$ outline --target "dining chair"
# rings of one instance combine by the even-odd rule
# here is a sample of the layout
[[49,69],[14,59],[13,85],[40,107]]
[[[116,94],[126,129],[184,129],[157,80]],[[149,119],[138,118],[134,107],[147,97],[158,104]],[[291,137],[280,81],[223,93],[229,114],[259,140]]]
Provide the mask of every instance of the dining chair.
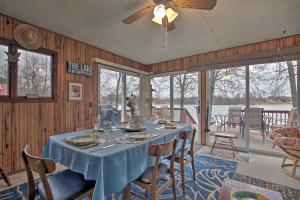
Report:
[[1,165],[0,166],[0,175],[3,179],[7,185],[7,186],[11,186],[12,185],[10,180],[6,173],[5,172]]
[[[54,173],[56,169],[55,162],[50,159],[45,159],[33,156],[31,154],[29,146],[27,145],[22,152],[22,157],[25,164],[26,171],[28,180],[28,189],[27,200],[35,200],[36,189],[42,199],[49,200],[69,200],[74,199],[80,197],[90,191],[94,187],[95,183],[94,181],[88,181],[84,179],[83,175],[72,171],[68,169],[60,172]],[[39,174],[41,181],[35,185],[35,181],[33,175],[33,171]]]
[[[179,137],[182,141],[183,140],[181,148],[175,155],[175,161],[177,164],[178,162],[180,166],[180,170],[179,168],[181,174],[182,186],[183,195],[185,196],[186,195],[185,178],[185,167],[189,164],[191,163],[193,175],[193,179],[195,182],[196,178],[195,166],[194,151],[194,142],[196,133],[196,129],[191,130],[193,131],[184,131],[179,133]],[[190,140],[191,141],[190,145],[187,144],[188,140]]]
[[[151,200],[157,200],[159,195],[167,189],[172,184],[173,196],[174,200],[177,200],[176,189],[176,185],[174,169],[174,165],[176,146],[177,141],[175,139],[163,144],[159,144],[151,145],[148,149],[148,155],[155,157],[155,162],[154,166],[147,168],[143,174],[136,180],[133,183],[139,186],[147,191],[151,191]],[[165,164],[160,162],[162,157],[171,156],[171,160],[170,165]],[[159,181],[162,181],[162,185],[157,186]],[[137,197],[144,198],[141,195],[135,194]],[[171,175],[169,177],[165,175]]]

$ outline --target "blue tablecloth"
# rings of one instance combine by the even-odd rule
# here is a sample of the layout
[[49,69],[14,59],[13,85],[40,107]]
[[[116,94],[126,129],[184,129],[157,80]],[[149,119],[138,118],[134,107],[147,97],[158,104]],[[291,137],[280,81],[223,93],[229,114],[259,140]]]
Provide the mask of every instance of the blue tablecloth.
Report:
[[[96,180],[93,196],[93,200],[103,200],[105,195],[121,191],[128,183],[138,178],[145,170],[149,166],[153,165],[153,159],[149,158],[148,153],[148,147],[152,144],[162,143],[178,137],[180,131],[189,131],[192,129],[191,125],[183,124],[177,130],[163,131],[157,130],[158,125],[148,123],[145,132],[155,133],[159,134],[158,136],[138,144],[116,144],[112,147],[100,150],[90,154],[89,151],[95,148],[99,148],[99,146],[83,150],[77,148],[64,142],[67,137],[77,136],[91,134],[92,130],[81,131],[62,134],[62,135],[51,136],[48,140],[43,152],[42,157],[52,159],[68,167],[73,171],[83,174],[86,180]],[[102,134],[100,137],[104,139],[109,140],[113,143],[116,143],[115,138],[126,135],[124,131],[115,131]]]

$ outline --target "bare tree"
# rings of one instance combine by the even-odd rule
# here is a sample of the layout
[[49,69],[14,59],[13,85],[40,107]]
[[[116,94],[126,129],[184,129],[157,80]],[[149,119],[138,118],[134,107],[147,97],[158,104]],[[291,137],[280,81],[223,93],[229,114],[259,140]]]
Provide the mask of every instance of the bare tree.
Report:
[[153,96],[154,97],[153,100],[154,103],[159,104],[165,103],[169,101],[170,89],[170,76],[164,76],[160,77],[156,77],[152,79],[151,84],[152,84]]
[[188,73],[190,74],[184,73],[186,74],[175,75],[174,78],[174,92],[176,92],[180,94],[180,108],[183,108],[184,104],[185,97],[189,96],[187,95],[195,96],[199,96],[197,95],[198,87],[198,73]]
[[26,96],[26,94],[31,93],[39,94],[41,96],[52,96],[51,89],[52,89],[51,82],[52,79],[51,74],[52,70],[51,63],[52,61],[50,56],[35,53],[21,50],[21,55],[19,59],[18,66],[18,95],[22,96]]
[[100,100],[102,104],[114,104],[116,109],[118,109],[120,101],[120,97],[121,77],[121,73],[119,72],[114,71],[110,70],[102,69],[100,71],[100,88],[101,100]]

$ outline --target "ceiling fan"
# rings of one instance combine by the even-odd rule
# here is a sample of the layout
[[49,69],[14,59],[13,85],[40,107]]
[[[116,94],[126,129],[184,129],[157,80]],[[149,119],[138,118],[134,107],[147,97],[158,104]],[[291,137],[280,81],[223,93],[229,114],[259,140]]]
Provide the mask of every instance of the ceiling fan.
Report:
[[175,25],[174,21],[178,15],[178,14],[175,10],[175,8],[188,8],[195,9],[212,10],[216,5],[217,0],[152,0],[154,4],[146,7],[136,12],[130,16],[125,19],[121,20],[126,24],[130,24],[138,20],[144,16],[152,12],[153,12],[154,16],[152,20],[154,22],[163,26],[167,31],[171,31],[175,29]]

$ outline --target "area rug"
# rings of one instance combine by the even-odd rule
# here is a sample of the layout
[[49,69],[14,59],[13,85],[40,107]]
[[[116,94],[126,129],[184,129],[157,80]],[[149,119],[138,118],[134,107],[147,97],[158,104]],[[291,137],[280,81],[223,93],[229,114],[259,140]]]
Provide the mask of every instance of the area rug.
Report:
[[[233,161],[230,161],[212,157],[196,155],[195,159],[196,175],[196,181],[194,182],[192,178],[192,170],[189,165],[186,169],[186,186],[187,194],[185,199],[182,194],[180,173],[177,171],[176,175],[177,195],[179,200],[217,200],[220,194],[219,192],[223,182],[224,178],[232,178],[235,174],[237,163]],[[26,184],[22,184],[0,192],[0,199],[11,200],[21,200],[26,199]],[[172,200],[173,198],[172,191],[170,187],[167,191],[160,195],[159,198],[161,200]],[[132,184],[132,190],[144,196],[145,192],[136,186]],[[112,200],[121,199],[121,194],[115,194],[113,195],[109,195],[106,199]],[[35,199],[38,200],[39,199],[38,195]],[[148,199],[150,199],[150,195],[148,195]]]
[[238,181],[253,185],[264,188],[277,191],[281,193],[282,197],[283,200],[300,200],[300,189],[291,188],[283,185],[278,184],[263,180],[259,179],[240,174],[235,174],[234,178],[233,179]]
[[211,155],[222,158],[233,159],[248,162],[250,161],[250,153],[240,152],[236,153],[235,151],[235,157],[234,159],[233,154],[231,150],[219,148],[214,148],[212,154],[210,153],[211,151],[211,147],[207,146],[202,146],[199,152],[200,154]]

